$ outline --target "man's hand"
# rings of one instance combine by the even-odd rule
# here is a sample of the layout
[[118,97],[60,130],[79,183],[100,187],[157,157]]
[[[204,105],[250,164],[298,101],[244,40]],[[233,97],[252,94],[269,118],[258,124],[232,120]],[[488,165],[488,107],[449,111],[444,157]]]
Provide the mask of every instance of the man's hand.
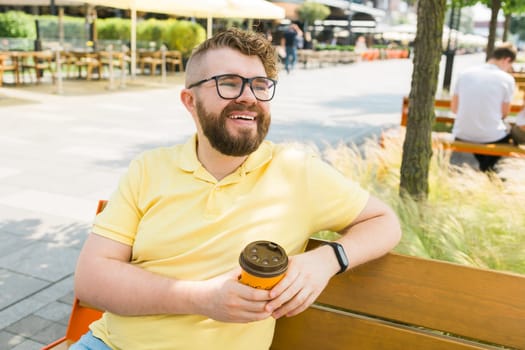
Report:
[[203,298],[194,301],[202,304],[196,305],[197,309],[201,310],[201,313],[208,317],[221,322],[233,322],[242,323],[256,321],[265,319],[271,316],[272,312],[266,310],[266,306],[270,298],[270,292],[266,290],[257,289],[244,285],[237,280],[241,272],[240,267],[229,272],[206,281],[200,282],[204,284],[204,289]]
[[[296,315],[308,308],[317,298],[321,293],[328,283],[330,279],[338,270],[338,266],[327,262],[327,254],[333,255],[332,248],[327,246],[298,255],[289,257],[289,266],[285,277],[269,292],[273,300],[268,303],[265,309],[272,313],[272,316],[277,319],[285,315],[289,317]],[[335,264],[337,264],[334,255]]]

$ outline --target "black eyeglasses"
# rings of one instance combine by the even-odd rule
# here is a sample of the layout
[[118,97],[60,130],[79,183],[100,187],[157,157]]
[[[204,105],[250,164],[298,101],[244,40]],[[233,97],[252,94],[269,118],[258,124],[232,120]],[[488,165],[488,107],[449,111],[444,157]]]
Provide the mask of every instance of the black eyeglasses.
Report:
[[224,99],[235,99],[241,96],[244,90],[246,84],[248,84],[256,99],[260,101],[269,101],[273,99],[275,92],[275,86],[278,81],[265,77],[258,76],[251,78],[245,78],[236,74],[222,74],[206,79],[201,80],[188,86],[189,89],[200,85],[206,82],[213,80],[215,81],[218,95]]

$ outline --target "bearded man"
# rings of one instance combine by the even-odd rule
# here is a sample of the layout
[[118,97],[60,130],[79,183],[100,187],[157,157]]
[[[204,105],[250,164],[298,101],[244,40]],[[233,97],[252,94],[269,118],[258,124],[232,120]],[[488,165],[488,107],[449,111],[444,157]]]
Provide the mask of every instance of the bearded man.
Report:
[[[277,66],[275,50],[263,36],[253,32],[229,29],[214,36],[196,48],[187,65],[185,87],[181,92],[181,100],[195,122],[197,133],[184,144],[147,151],[133,160],[103,212],[96,217],[93,228],[81,252],[75,276],[75,293],[80,300],[106,311],[101,319],[91,324],[90,329],[71,349],[268,349],[271,345],[276,318],[295,316],[313,303],[333,275],[385,254],[397,244],[401,234],[399,222],[389,207],[317,157],[302,150],[274,144],[264,140],[270,125],[270,104],[277,86]],[[275,242],[286,250],[289,257],[288,269],[283,279],[270,290],[256,289],[239,282],[239,254],[247,244],[259,240]],[[339,231],[343,236],[337,241],[304,253],[309,236],[321,230]]]

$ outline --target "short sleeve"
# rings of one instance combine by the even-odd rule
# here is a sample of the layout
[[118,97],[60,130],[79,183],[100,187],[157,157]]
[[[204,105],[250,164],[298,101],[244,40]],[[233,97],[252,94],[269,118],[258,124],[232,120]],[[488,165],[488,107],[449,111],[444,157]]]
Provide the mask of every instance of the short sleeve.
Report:
[[142,166],[140,161],[136,159],[132,161],[127,171],[122,177],[116,190],[112,195],[106,207],[95,219],[93,227],[93,233],[106,237],[127,245],[133,245],[140,219],[143,215],[138,208],[138,202],[142,172]]
[[326,163],[316,156],[312,156],[307,160],[308,192],[310,197],[312,224],[313,231],[317,231],[326,229],[335,231],[339,231],[348,226],[361,212],[365,207],[368,201],[369,193],[360,186],[359,184],[347,177],[330,165]]

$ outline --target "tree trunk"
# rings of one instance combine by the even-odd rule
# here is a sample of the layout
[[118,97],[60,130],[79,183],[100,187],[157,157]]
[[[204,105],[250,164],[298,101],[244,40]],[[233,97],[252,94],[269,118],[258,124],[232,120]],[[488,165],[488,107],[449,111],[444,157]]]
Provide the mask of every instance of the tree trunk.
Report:
[[510,27],[510,25],[512,18],[512,14],[506,14],[505,16],[504,29],[502,39],[503,42],[505,42],[508,40],[508,36]]
[[434,100],[437,87],[439,68],[442,52],[442,37],[446,0],[427,0],[418,2],[417,17],[417,31],[414,46],[414,64],[409,102],[408,116],[401,168],[400,191],[401,196],[407,194],[418,200],[425,200],[428,196],[428,179],[430,160],[432,155],[431,130],[435,116],[434,107]]
[[501,0],[491,0],[491,17],[489,27],[489,34],[487,44],[486,56],[486,60],[488,60],[492,54],[495,44],[497,24],[497,20],[498,14],[501,8]]

